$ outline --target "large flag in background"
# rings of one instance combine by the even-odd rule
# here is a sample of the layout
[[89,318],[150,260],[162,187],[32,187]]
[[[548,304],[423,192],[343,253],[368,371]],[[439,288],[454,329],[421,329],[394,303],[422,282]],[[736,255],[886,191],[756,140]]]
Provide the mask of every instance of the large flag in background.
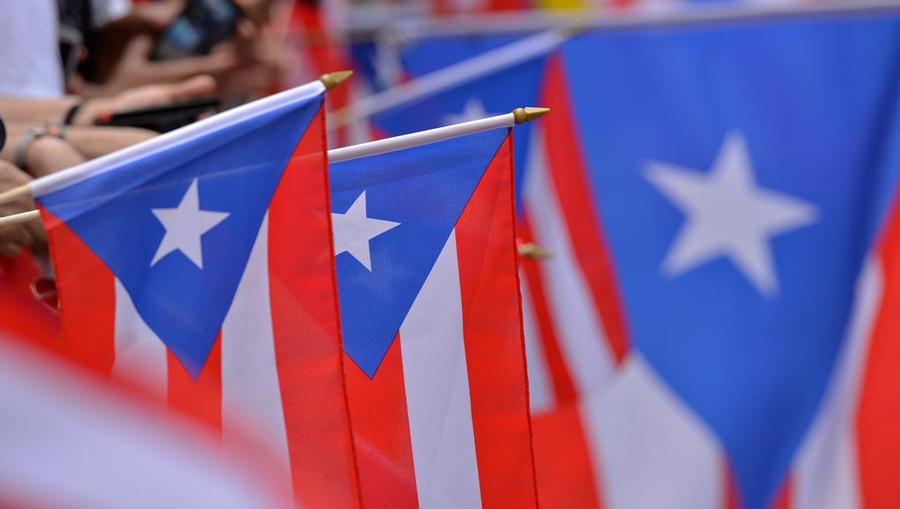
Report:
[[[551,107],[554,113],[533,129],[526,157],[521,159],[520,235],[550,250],[552,260],[523,262],[526,334],[540,493],[543,507],[876,508],[897,506],[900,496],[889,471],[900,440],[893,374],[895,331],[888,309],[893,300],[893,230],[885,230],[894,199],[899,162],[896,60],[900,51],[900,18],[896,15],[844,15],[685,26],[648,27],[584,34],[568,42],[544,64],[539,104]],[[458,108],[451,98],[466,86],[429,98],[433,104],[447,97],[447,112]],[[502,83],[506,70],[481,78]],[[405,115],[399,107],[375,119]]]
[[343,382],[328,203],[327,169],[324,142],[323,86],[316,82],[222,114],[112,156],[96,160],[33,188],[49,233],[57,277],[66,349],[74,356],[112,377],[137,380],[154,388],[174,407],[196,416],[220,432],[224,442],[246,431],[258,436],[281,466],[284,483],[306,507],[356,507],[358,502]]
[[289,508],[291,500],[279,496],[267,476],[273,466],[242,447],[223,448],[209,431],[170,412],[138,391],[129,390],[65,360],[55,347],[56,329],[44,305],[16,293],[4,283],[0,288],[0,418],[3,432],[0,436],[0,503],[3,507],[30,508],[62,507],[81,508],[136,508],[183,507],[218,509]]
[[[606,507],[677,506],[721,507],[730,499],[745,509],[767,508],[777,501],[789,507],[857,507],[869,500],[866,461],[852,417],[858,408],[859,368],[853,354],[867,339],[871,309],[881,298],[881,277],[863,263],[867,256],[879,256],[876,247],[896,190],[900,156],[895,62],[900,54],[900,16],[835,18],[588,34],[568,42],[549,65],[543,98],[558,116],[548,119],[540,153],[528,162],[525,196],[552,188],[558,198],[528,217],[545,240],[567,230],[568,242],[543,241],[572,272],[585,275],[581,294],[568,285],[569,310],[580,300],[596,319],[594,338],[605,339],[592,364],[585,365],[591,350],[557,342],[565,373],[580,395],[606,353],[616,370],[604,392],[586,397],[580,407],[584,439]],[[544,274],[547,284],[559,285],[560,275]],[[567,378],[550,376],[554,390]],[[603,273],[604,257],[614,270]],[[619,306],[602,301],[614,297]]]
[[363,501],[365,507],[420,508],[524,508],[537,506],[531,444],[526,377],[516,269],[512,175],[512,138],[510,129],[495,129],[426,145],[330,164],[335,248],[345,350],[347,355],[347,386]]

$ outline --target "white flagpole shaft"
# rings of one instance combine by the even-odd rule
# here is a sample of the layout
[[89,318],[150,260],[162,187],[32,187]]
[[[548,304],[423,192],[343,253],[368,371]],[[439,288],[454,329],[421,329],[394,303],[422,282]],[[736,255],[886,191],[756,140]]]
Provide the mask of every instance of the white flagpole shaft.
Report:
[[341,148],[332,149],[328,151],[329,163],[345,161],[362,157],[385,153],[444,140],[478,132],[504,127],[512,127],[515,123],[515,117],[513,113],[491,117],[408,134]]
[[346,108],[331,115],[329,121],[329,130],[337,129],[396,106],[437,94],[444,91],[503,69],[545,54],[558,47],[572,35],[566,30],[550,30],[485,53],[382,92],[361,99]]
[[109,169],[169,146],[184,143],[202,134],[227,125],[245,116],[267,112],[300,99],[323,93],[326,89],[322,82],[316,81],[264,98],[210,117],[123,149],[73,167],[32,181],[29,185],[31,195],[37,197],[54,191],[88,177],[102,173]]
[[[345,161],[404,149],[498,128],[511,127],[518,123],[526,122],[539,117],[550,110],[542,108],[520,108],[510,113],[409,134],[365,143],[347,147],[332,149],[328,151],[328,159],[329,163]],[[40,215],[38,209],[26,212],[0,217],[0,227],[22,223],[39,219]]]

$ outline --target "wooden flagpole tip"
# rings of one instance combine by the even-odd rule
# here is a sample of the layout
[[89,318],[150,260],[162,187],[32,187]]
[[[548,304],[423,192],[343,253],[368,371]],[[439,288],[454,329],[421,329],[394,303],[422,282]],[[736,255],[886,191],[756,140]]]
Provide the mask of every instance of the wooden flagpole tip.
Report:
[[516,124],[522,124],[537,119],[550,112],[550,108],[538,107],[526,107],[522,108],[517,108],[512,112],[514,116]]
[[40,213],[37,209],[25,212],[19,213],[6,216],[0,217],[0,226],[6,226],[24,223],[41,219],[40,218]]
[[324,74],[319,78],[327,90],[329,90],[335,87],[353,75],[353,71],[349,70],[343,70],[330,73]]

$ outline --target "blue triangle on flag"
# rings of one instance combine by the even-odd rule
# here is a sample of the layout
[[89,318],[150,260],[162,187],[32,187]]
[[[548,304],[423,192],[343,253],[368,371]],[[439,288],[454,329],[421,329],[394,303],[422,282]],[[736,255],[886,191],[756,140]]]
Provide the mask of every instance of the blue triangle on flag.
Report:
[[[235,294],[265,214],[288,161],[321,104],[321,95],[309,99],[260,113],[120,165],[40,198],[41,204],[70,227],[123,284],[143,320],[196,379],[204,365]],[[161,250],[167,230],[153,209],[175,209],[194,190],[199,200],[199,209],[222,219],[200,235],[200,249],[191,260],[190,249]]]
[[[347,216],[354,209],[358,218],[363,196],[364,217],[376,222],[365,221],[349,235],[357,235],[354,251],[341,252],[341,220],[335,214],[336,264],[344,346],[346,352],[369,377],[373,377],[477,185],[507,134],[507,129],[496,129],[458,138],[375,156],[331,164],[330,174],[333,212]],[[374,223],[376,234],[366,241],[372,232],[358,236]]]

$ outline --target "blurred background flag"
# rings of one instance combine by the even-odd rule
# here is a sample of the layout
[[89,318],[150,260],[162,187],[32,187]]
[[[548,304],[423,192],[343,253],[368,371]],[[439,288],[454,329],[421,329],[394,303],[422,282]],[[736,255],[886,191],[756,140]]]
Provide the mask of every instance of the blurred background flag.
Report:
[[90,508],[150,508],[183,506],[223,509],[291,507],[290,499],[279,497],[267,475],[273,467],[257,455],[240,447],[223,448],[210,431],[175,415],[137,392],[118,386],[64,360],[52,346],[55,333],[46,317],[48,310],[2,284],[0,288],[0,319],[3,325],[0,335],[0,420],[3,431],[0,437],[3,453],[0,459],[0,505],[24,509],[52,507]]
[[[884,3],[839,3],[812,8],[758,7],[685,11],[587,30],[526,59],[466,77],[479,60],[534,35],[422,34],[399,54],[409,80],[392,94],[390,90],[367,100],[375,130],[394,134],[440,113],[417,113],[431,106],[447,115],[480,110],[465,105],[504,100],[537,100],[555,112],[518,139],[519,237],[548,249],[553,259],[523,262],[523,295],[540,493],[544,507],[891,507],[900,502],[885,475],[886,455],[898,440],[889,432],[896,406],[885,392],[894,382],[884,367],[891,362],[890,319],[882,315],[871,335],[873,315],[890,301],[883,278],[892,272],[884,227],[894,199],[900,150],[897,146],[896,71],[900,18]],[[528,84],[511,77],[529,66],[540,77]],[[440,67],[454,64],[458,79],[441,75]],[[478,82],[507,84],[499,93]],[[415,65],[434,66],[416,74]]]
[[536,500],[516,266],[512,177],[512,113],[483,120],[481,131],[449,138],[432,134],[460,129],[459,125],[363,145],[373,147],[395,144],[390,152],[347,159],[341,149],[330,151],[335,252],[347,367],[347,385],[364,505],[368,507],[536,507]]
[[[873,290],[863,262],[883,225],[895,192],[898,168],[896,90],[892,84],[900,43],[900,20],[896,16],[848,15],[837,17],[786,19],[737,25],[680,27],[613,34],[589,33],[568,42],[548,68],[544,98],[570,125],[548,123],[544,138],[545,155],[529,161],[525,185],[544,176],[558,197],[557,207],[532,212],[554,220],[571,234],[571,266],[586,275],[586,302],[593,301],[599,328],[612,352],[628,347],[605,394],[595,395],[581,407],[585,435],[599,488],[614,508],[669,503],[678,495],[691,507],[720,507],[723,499],[734,499],[744,508],[764,508],[779,499],[799,507],[851,507],[861,494],[850,462],[816,448],[854,447],[851,421],[827,412],[826,390],[840,382],[838,366],[854,337],[854,324]],[[571,355],[587,351],[563,347],[565,366],[578,394],[587,395],[586,377],[593,374]],[[597,292],[602,279],[591,276],[597,253],[609,252],[614,283]],[[655,492],[638,488],[640,478],[670,480]],[[598,299],[609,291],[618,296],[622,316]],[[598,65],[614,71],[615,79],[606,79],[591,70]],[[814,442],[818,426],[828,426],[831,438]],[[565,246],[547,243],[548,249],[563,256]],[[713,481],[732,476],[728,490]],[[676,64],[680,70],[676,80],[669,71]]]
[[198,417],[218,431],[226,443],[242,430],[254,433],[282,466],[283,485],[310,507],[356,507],[357,498],[343,386],[329,230],[323,103],[325,86],[318,81],[230,111],[30,185],[41,207],[53,250],[66,350],[102,373],[141,382],[155,389],[172,406]]

